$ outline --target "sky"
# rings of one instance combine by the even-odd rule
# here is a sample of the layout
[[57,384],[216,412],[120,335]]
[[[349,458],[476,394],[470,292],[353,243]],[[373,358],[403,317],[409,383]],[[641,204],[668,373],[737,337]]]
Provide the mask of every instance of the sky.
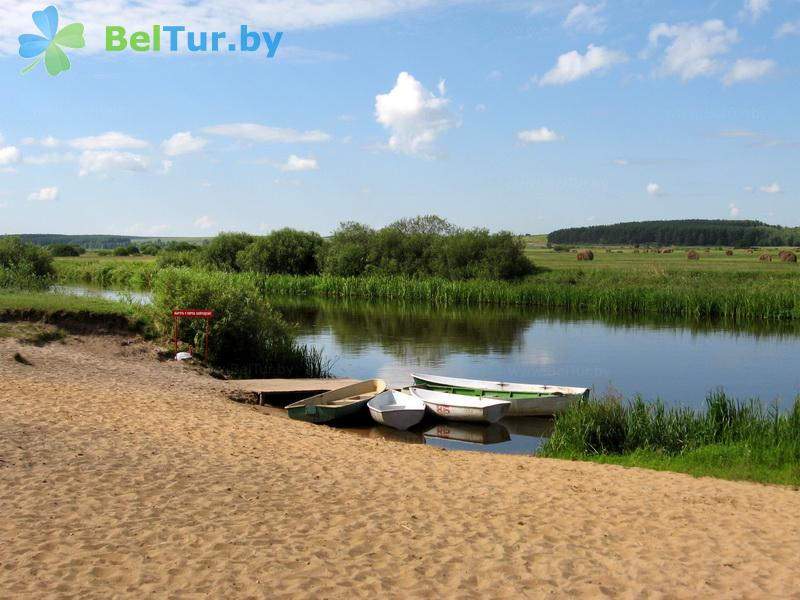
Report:
[[[417,214],[437,214],[461,226],[542,234],[559,228],[639,220],[692,218],[753,219],[786,226],[800,226],[800,134],[798,68],[800,45],[800,0],[569,0],[217,0],[66,0],[58,4],[58,30],[77,22],[85,24],[85,48],[63,47],[72,67],[52,77],[41,62],[21,74],[37,57],[21,58],[18,36],[41,33],[31,15],[46,8],[46,2],[0,1],[0,233],[119,234],[149,236],[208,236],[224,230],[263,233],[285,226],[329,233],[345,220],[380,226]],[[169,36],[162,31],[160,52],[106,51],[106,26],[124,26],[128,43],[135,31],[152,32],[153,25],[178,25],[195,32],[227,32],[221,52],[189,52],[185,34],[179,34],[177,51],[169,52]],[[269,59],[264,41],[256,52],[226,51],[227,40],[239,41],[240,26],[267,34],[276,51]]]

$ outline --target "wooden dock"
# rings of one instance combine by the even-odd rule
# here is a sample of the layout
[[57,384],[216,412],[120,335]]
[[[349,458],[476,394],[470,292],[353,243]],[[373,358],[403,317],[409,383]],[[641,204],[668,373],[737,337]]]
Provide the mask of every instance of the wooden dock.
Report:
[[358,380],[346,378],[326,379],[274,379],[228,380],[230,391],[252,396],[252,400],[260,405],[265,403],[283,405],[318,394],[340,388],[358,382]]

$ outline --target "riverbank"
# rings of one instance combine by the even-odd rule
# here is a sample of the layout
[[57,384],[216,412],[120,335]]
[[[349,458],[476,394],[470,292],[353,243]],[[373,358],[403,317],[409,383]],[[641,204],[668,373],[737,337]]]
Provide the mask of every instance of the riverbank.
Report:
[[[15,596],[60,597],[160,594],[296,597],[484,597],[557,596],[790,597],[800,584],[794,557],[800,553],[800,519],[795,490],[578,462],[454,452],[355,437],[332,429],[266,416],[226,398],[224,385],[181,364],[156,361],[151,344],[109,336],[68,336],[64,341],[39,347],[0,337],[0,378],[11,383],[0,389],[0,521],[0,588]],[[34,366],[15,363],[8,355],[21,350]]]
[[[637,314],[704,319],[783,321],[800,320],[800,282],[795,264],[766,264],[761,271],[753,270],[753,264],[732,261],[727,268],[702,266],[674,268],[672,262],[654,262],[647,268],[630,269],[622,258],[604,258],[602,262],[567,268],[554,267],[517,282],[476,280],[456,281],[433,278],[307,276],[240,274],[243,279],[258,286],[265,295],[287,295],[374,299],[449,305],[475,305],[524,306],[561,309],[599,315],[633,315]],[[107,286],[111,285],[133,289],[148,289],[159,273],[158,263],[111,259],[82,259],[60,259],[54,263],[58,278],[61,283],[79,282]]]

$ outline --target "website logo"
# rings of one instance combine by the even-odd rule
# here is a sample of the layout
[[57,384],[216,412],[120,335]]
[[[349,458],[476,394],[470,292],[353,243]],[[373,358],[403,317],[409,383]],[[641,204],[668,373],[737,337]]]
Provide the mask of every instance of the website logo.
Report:
[[36,59],[21,71],[23,75],[29,72],[44,59],[44,67],[52,77],[70,69],[70,62],[62,47],[73,48],[81,48],[85,47],[84,32],[84,25],[80,23],[73,23],[58,31],[58,13],[56,8],[51,5],[41,11],[36,11],[32,13],[33,22],[43,35],[29,34],[20,35],[18,39],[20,46],[19,51],[20,57],[28,59]]

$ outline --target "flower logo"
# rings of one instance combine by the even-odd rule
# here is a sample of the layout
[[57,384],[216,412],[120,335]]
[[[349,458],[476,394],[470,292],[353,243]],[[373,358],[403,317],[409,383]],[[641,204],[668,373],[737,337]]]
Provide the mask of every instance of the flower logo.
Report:
[[60,46],[71,48],[81,48],[85,47],[84,32],[84,25],[79,23],[71,24],[58,31],[58,12],[54,6],[49,6],[42,11],[35,11],[32,15],[33,21],[44,37],[33,34],[26,34],[19,36],[19,55],[24,58],[34,58],[36,59],[21,72],[25,74],[31,70],[44,58],[46,70],[53,77],[70,68],[70,61]]

